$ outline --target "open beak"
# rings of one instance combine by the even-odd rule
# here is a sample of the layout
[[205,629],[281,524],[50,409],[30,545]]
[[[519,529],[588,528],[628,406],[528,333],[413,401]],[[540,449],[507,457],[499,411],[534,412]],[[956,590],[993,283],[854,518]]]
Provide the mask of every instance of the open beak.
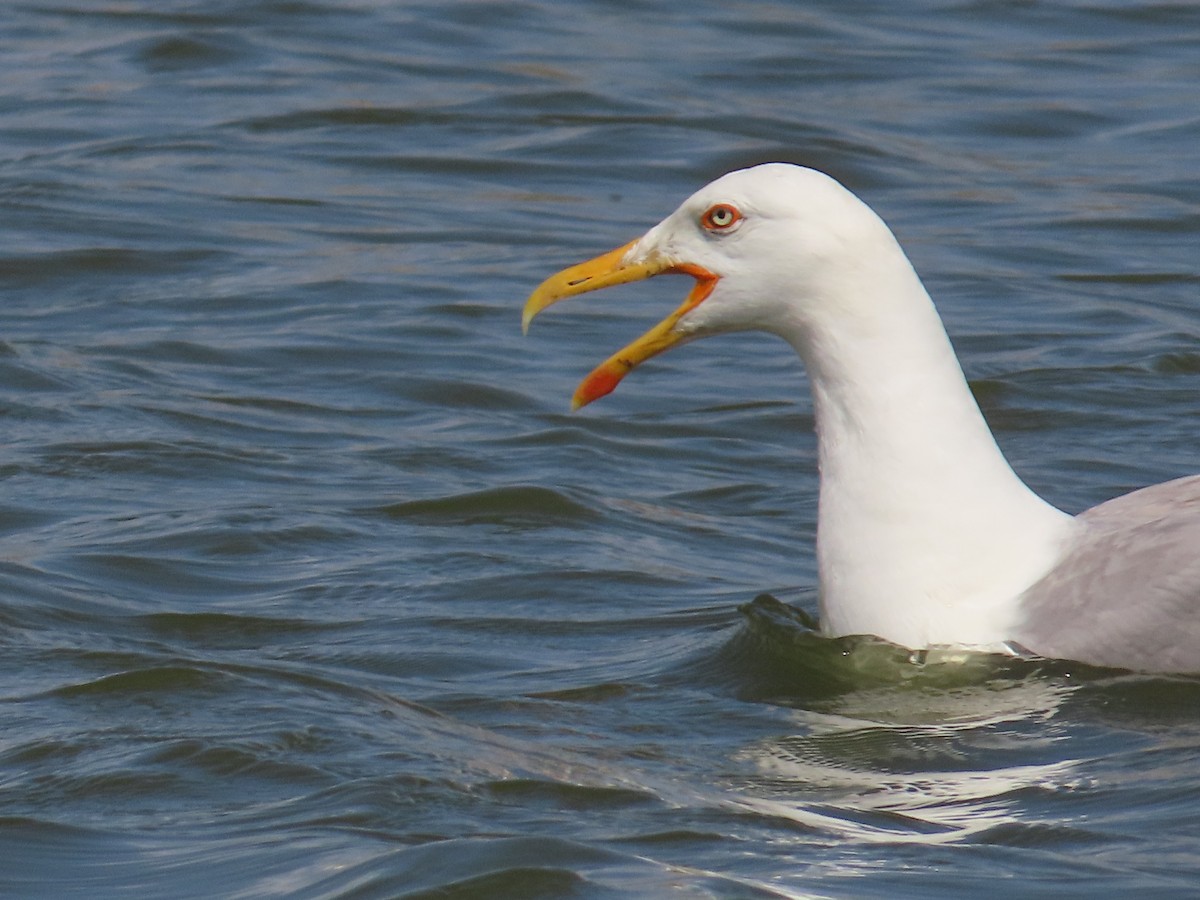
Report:
[[547,307],[563,299],[599,289],[646,279],[662,273],[688,274],[697,280],[682,305],[657,325],[595,368],[580,384],[572,398],[573,411],[611,392],[625,375],[643,361],[659,354],[685,339],[685,334],[676,330],[676,325],[683,316],[710,295],[720,277],[694,264],[672,262],[654,253],[636,261],[626,261],[639,241],[635,240],[589,261],[568,268],[548,278],[530,296],[523,309],[522,328],[526,333],[533,318]]

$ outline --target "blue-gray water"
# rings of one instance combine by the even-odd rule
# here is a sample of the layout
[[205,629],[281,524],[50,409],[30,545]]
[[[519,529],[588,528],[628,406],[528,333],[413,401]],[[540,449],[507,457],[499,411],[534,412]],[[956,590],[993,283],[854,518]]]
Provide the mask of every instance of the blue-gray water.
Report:
[[638,370],[612,396],[574,416],[566,408],[577,379],[677,304],[687,286],[669,278],[573,302],[520,337],[520,305],[544,275],[632,238],[721,171],[779,158],[830,170],[890,221],[940,305],[979,398],[1019,473],[1072,512],[1133,487],[1200,469],[1200,8],[1190,4],[951,2],[432,3],[35,0],[0,12],[0,414],[0,896],[104,898],[1009,897],[1192,896],[1200,883],[1200,682],[992,662],[916,667],[879,645],[818,641],[792,611],[814,609],[815,464],[810,404],[801,370],[781,341],[748,334],[690,345]]

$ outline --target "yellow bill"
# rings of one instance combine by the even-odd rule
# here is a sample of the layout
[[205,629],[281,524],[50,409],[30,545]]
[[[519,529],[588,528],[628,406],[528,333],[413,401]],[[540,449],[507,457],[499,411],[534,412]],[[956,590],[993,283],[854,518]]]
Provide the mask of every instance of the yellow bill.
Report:
[[706,298],[712,291],[719,277],[705,269],[691,264],[674,262],[655,255],[633,262],[625,262],[637,242],[633,241],[591,260],[568,268],[548,278],[529,296],[523,311],[522,326],[525,333],[536,315],[549,306],[563,299],[599,289],[646,279],[662,273],[689,274],[697,281],[683,304],[664,320],[594,369],[580,384],[572,398],[573,411],[611,392],[625,375],[639,364],[680,342],[685,336],[674,329],[680,318]]

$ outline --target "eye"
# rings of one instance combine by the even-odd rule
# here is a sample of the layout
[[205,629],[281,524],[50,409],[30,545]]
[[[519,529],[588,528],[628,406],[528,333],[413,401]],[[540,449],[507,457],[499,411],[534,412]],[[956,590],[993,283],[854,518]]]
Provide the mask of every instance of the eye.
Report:
[[716,204],[708,209],[701,218],[701,225],[710,232],[720,232],[730,230],[741,221],[743,217],[736,207],[729,204]]

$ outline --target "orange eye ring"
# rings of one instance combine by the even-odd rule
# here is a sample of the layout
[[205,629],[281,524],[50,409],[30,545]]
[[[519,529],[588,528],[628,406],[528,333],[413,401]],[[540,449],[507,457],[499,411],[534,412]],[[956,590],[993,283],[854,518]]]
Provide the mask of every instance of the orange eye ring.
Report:
[[735,227],[744,218],[735,206],[725,203],[720,203],[712,206],[702,215],[700,222],[705,229],[711,232],[723,232],[728,231]]

